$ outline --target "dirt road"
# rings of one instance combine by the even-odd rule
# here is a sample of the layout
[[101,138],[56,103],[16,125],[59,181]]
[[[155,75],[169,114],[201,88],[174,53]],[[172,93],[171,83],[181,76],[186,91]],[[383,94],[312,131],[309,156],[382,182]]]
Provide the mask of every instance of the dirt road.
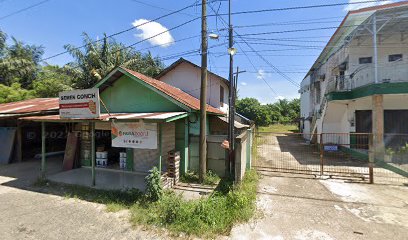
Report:
[[281,174],[262,172],[262,178],[259,185],[257,205],[260,216],[248,223],[234,227],[231,233],[231,239],[306,239],[310,240],[333,239],[405,239],[408,235],[408,188],[399,186],[375,185],[349,183],[339,180],[318,180],[298,175]]
[[[21,239],[168,239],[169,237],[165,232],[148,230],[141,227],[134,227],[129,224],[129,211],[123,211],[116,213],[110,213],[106,211],[104,205],[93,203],[71,198],[71,199],[50,194],[46,194],[34,191],[30,186],[38,175],[38,162],[26,162],[28,163],[6,165],[0,166],[0,239],[8,240]],[[51,161],[48,166],[50,171],[56,168]]]

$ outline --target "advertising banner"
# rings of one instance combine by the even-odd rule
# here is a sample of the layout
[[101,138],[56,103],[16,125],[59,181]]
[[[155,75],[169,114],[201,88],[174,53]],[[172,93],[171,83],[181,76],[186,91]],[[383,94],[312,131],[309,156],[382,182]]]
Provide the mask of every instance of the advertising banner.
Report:
[[131,148],[144,149],[157,149],[157,123],[130,122],[112,122],[112,128],[111,132],[112,140],[112,146],[115,147]]
[[99,89],[95,88],[96,89],[91,89],[77,90],[61,92],[59,94],[59,99],[60,117],[63,118],[73,118],[71,119],[80,118],[98,118],[100,115]]

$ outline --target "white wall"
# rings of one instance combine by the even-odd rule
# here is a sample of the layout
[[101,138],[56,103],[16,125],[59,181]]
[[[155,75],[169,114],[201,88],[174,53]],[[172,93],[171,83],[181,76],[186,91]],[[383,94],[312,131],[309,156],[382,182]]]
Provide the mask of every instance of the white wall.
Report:
[[[322,123],[323,123],[321,130],[322,131],[318,130],[318,133],[344,133],[355,132],[355,126],[351,126],[350,121],[354,119],[355,123],[355,110],[372,110],[372,97],[370,96],[368,97],[360,98],[355,100],[341,101],[337,101],[329,102],[327,110]],[[383,104],[384,110],[408,110],[408,94],[388,94],[383,96]]]
[[310,95],[310,76],[307,76],[301,83],[301,89],[299,90],[300,94],[300,114],[302,118],[306,118],[309,117],[309,113],[312,112],[312,108],[310,100],[311,100]]
[[[200,99],[201,79],[201,74],[200,69],[195,67],[190,64],[183,62],[170,71],[159,79],[160,80],[178,88],[199,99]],[[229,93],[228,86],[218,77],[208,73],[207,90],[207,103],[212,106],[224,112],[228,112],[228,99]],[[220,86],[224,87],[224,102],[223,106],[220,105]]]

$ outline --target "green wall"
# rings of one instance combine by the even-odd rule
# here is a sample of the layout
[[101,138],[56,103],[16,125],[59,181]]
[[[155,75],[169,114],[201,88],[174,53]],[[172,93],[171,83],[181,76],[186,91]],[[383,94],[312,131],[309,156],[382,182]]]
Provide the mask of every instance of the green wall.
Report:
[[189,146],[188,145],[188,132],[189,128],[187,118],[183,119],[181,119],[175,122],[175,145],[176,151],[180,151],[180,172],[181,174],[185,174],[187,172],[188,168]]
[[339,100],[347,100],[360,98],[377,94],[404,94],[408,93],[408,82],[401,82],[399,83],[384,83],[372,84],[365,86],[353,89],[352,91],[342,92],[330,92],[327,96],[328,101]]
[[[150,89],[143,84],[136,81],[125,75],[113,83],[113,86],[105,89],[100,95],[101,98],[111,113],[122,113],[155,112],[187,111],[158,93]],[[101,112],[106,113],[105,107],[101,106]]]

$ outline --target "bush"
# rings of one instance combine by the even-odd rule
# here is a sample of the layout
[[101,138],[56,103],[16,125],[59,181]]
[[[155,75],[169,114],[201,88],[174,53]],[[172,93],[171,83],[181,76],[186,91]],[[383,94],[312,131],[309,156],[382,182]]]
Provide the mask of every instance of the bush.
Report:
[[163,194],[163,190],[161,180],[161,174],[157,167],[152,167],[154,168],[149,171],[150,173],[146,178],[146,195],[147,199],[153,202],[160,200]]
[[188,201],[183,200],[181,196],[169,191],[164,192],[162,198],[156,202],[137,203],[131,209],[133,223],[151,224],[159,226],[164,226],[177,233],[183,232],[190,235],[196,235],[206,237],[213,237],[217,234],[228,233],[234,224],[240,222],[249,220],[253,215],[255,211],[256,189],[257,188],[258,176],[255,171],[248,171],[242,183],[236,186],[232,186],[232,181],[228,179],[222,179],[214,193],[209,198],[202,198],[198,200]]
[[[203,180],[203,184],[208,185],[217,185],[220,180],[220,177],[215,173],[211,170],[208,170],[206,175],[205,175]],[[193,171],[189,171],[187,172],[181,176],[180,181],[186,183],[199,183],[199,177],[197,173]]]

